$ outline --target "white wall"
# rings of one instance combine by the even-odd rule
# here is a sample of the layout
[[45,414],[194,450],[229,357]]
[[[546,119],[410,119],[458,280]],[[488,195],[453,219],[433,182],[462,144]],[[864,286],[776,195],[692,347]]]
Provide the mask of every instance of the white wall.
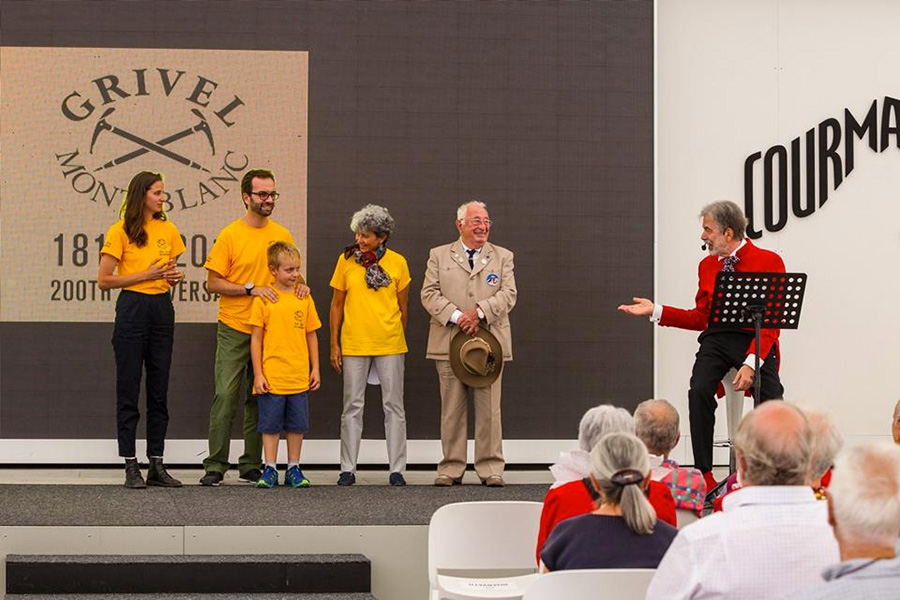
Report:
[[[744,206],[743,170],[745,157],[779,143],[789,147],[792,140],[831,116],[843,122],[844,107],[862,120],[874,98],[879,102],[879,130],[884,96],[900,97],[900,71],[896,64],[896,25],[900,20],[900,4],[885,0],[756,0],[750,1],[664,0],[657,2],[657,301],[684,307],[692,306],[697,282],[697,263],[702,259],[698,213],[703,204],[729,198]],[[812,216],[801,219],[791,215],[783,231],[764,234],[757,244],[781,253],[788,270],[810,274],[799,331],[782,331],[782,378],[788,399],[815,404],[832,412],[845,436],[853,440],[889,435],[892,406],[900,394],[894,369],[900,370],[900,353],[894,347],[900,335],[900,322],[893,317],[899,286],[895,265],[900,263],[900,156],[894,135],[889,148],[878,154],[857,140],[855,168]],[[670,399],[687,416],[687,389],[696,346],[696,333],[659,327],[656,337],[656,395]],[[719,413],[716,436],[724,436],[724,412]],[[757,198],[761,198],[762,177],[756,176]]]

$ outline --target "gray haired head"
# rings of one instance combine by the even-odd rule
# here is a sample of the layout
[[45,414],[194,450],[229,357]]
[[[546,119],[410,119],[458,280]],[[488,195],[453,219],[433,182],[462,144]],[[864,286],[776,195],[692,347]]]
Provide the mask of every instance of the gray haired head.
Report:
[[849,448],[842,451],[837,458],[828,493],[834,520],[835,534],[843,550],[845,544],[862,544],[882,547],[893,550],[900,534],[900,446],[887,442],[876,442]]
[[603,436],[610,433],[634,433],[635,427],[634,420],[627,410],[607,404],[603,404],[590,409],[585,413],[580,421],[578,439],[580,449],[586,452],[590,452]]
[[[602,501],[606,504],[618,505],[621,509],[623,518],[629,529],[640,535],[651,534],[657,521],[657,515],[643,492],[644,486],[650,473],[649,457],[645,446],[642,441],[632,434],[626,433],[611,433],[602,438],[591,452],[592,474],[602,496]],[[623,480],[616,476],[624,472],[636,476]]]
[[803,405],[796,405],[807,417],[812,432],[812,455],[810,467],[810,482],[816,485],[833,464],[836,456],[843,446],[843,436],[829,413],[823,410]]
[[677,410],[667,401],[663,399],[649,399],[639,404],[634,413],[635,433],[645,444],[649,452],[657,456],[668,456],[679,440],[680,419]]
[[810,484],[809,476],[813,449],[812,431],[807,416],[797,408],[782,401],[767,401],[745,416],[740,423],[733,442],[738,463],[738,471],[745,486],[757,485],[764,486],[804,486]]
[[471,200],[461,205],[457,209],[457,220],[461,220],[465,219],[467,211],[470,206],[476,206],[487,210],[487,205],[483,202],[475,200]]
[[395,225],[395,221],[386,208],[372,204],[368,204],[352,215],[350,224],[350,228],[353,233],[357,233],[372,232],[378,237],[390,238],[394,230]]
[[701,218],[708,216],[719,225],[722,233],[730,227],[734,234],[734,239],[739,240],[744,240],[747,224],[747,220],[741,208],[735,203],[731,201],[724,200],[711,203],[705,206],[700,213]]

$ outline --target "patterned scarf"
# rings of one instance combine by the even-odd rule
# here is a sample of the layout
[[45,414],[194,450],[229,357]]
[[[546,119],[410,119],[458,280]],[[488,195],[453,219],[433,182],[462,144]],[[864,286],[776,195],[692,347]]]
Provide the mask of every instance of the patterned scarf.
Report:
[[344,258],[348,260],[351,256],[355,257],[356,262],[366,269],[365,278],[366,283],[369,288],[376,290],[382,287],[387,287],[392,281],[390,277],[377,262],[384,256],[387,247],[383,244],[375,251],[362,252],[359,248],[358,243],[344,248]]

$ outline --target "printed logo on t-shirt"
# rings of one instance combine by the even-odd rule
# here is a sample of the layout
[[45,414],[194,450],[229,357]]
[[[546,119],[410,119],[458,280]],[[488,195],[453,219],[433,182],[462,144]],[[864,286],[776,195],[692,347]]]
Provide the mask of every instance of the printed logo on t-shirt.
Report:
[[161,257],[169,257],[171,253],[171,248],[167,240],[163,238],[159,238],[156,243],[158,250],[158,255]]
[[305,316],[303,310],[296,310],[294,313],[294,327],[300,329],[305,329]]

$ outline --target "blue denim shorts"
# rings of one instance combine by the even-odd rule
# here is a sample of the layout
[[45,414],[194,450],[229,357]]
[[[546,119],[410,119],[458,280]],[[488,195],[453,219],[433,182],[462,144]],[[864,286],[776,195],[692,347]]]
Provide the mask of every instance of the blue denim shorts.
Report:
[[269,393],[258,396],[258,410],[259,414],[258,429],[259,433],[273,434],[285,431],[293,433],[307,433],[309,428],[308,392],[304,392],[299,394],[283,395]]

